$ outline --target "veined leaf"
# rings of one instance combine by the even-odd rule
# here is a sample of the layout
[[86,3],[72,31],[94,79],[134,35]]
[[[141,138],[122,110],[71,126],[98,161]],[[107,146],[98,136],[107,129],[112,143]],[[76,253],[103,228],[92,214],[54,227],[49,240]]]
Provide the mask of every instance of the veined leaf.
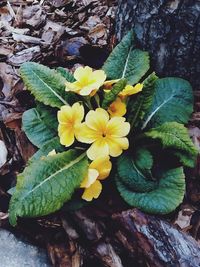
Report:
[[34,108],[28,110],[23,113],[22,119],[23,129],[25,132],[29,140],[36,146],[40,148],[41,146],[51,139],[57,135],[57,129],[58,125],[56,113],[52,110],[47,107],[43,106],[44,107]]
[[103,69],[107,75],[107,78],[112,80],[113,79],[121,79],[125,78],[127,81],[127,83],[132,85],[138,82],[145,74],[148,71],[149,67],[149,56],[147,52],[142,51],[138,49],[133,49],[133,33],[131,30],[114,49],[106,61],[103,67]]
[[184,151],[178,151],[175,149],[171,151],[179,160],[182,164],[182,165],[190,168],[194,168],[196,162],[197,156],[198,155],[194,153],[192,156],[191,153],[188,153]]
[[72,95],[67,93],[65,90],[65,84],[66,80],[58,72],[40,64],[31,62],[27,62],[22,65],[20,69],[20,73],[23,80],[25,84],[37,100],[43,103],[52,107],[61,107],[62,105],[66,105],[71,104],[72,100]]
[[145,177],[152,179],[152,172],[151,170],[153,166],[153,157],[150,151],[145,148],[141,148],[135,151],[134,159],[135,163],[136,166]]
[[193,110],[193,96],[192,89],[188,81],[178,78],[165,78],[156,80],[156,85],[153,102],[152,106],[148,113],[146,114],[142,123],[142,129],[146,128],[146,127],[150,128],[159,126],[166,122],[170,122],[173,121],[185,124],[187,123]]
[[38,102],[36,106],[36,108],[39,113],[41,117],[41,118],[47,126],[48,127],[56,131],[57,133],[58,124],[57,113],[58,109],[57,108],[53,108],[49,106],[47,106],[39,102]]
[[88,161],[85,153],[81,154],[75,150],[71,150],[53,156],[49,156],[41,160],[35,161],[26,168],[23,173],[18,176],[16,190],[12,196],[9,208],[9,217],[11,225],[16,225],[17,221],[17,217],[34,217],[46,215],[56,211],[60,209],[66,201],[70,200],[75,189],[79,187],[87,172],[88,166]]
[[131,157],[126,153],[119,157],[117,164],[119,178],[122,183],[131,190],[133,190],[136,192],[147,192],[153,190],[156,186],[156,185],[155,181],[150,180],[147,178],[150,174],[153,163],[153,159],[152,156],[148,150],[142,149],[137,152],[135,156]]
[[171,212],[176,209],[176,208],[182,201],[184,196],[185,190],[185,181],[184,177],[183,168],[172,169],[167,171],[163,173],[161,178],[158,182],[156,188],[150,191],[146,192],[136,192],[127,187],[122,181],[120,177],[116,178],[117,187],[123,199],[131,206],[136,207],[144,211],[149,213],[162,214],[166,214]]
[[57,70],[68,82],[74,82],[75,80],[74,76],[69,72],[63,68],[62,67],[58,67]]
[[105,93],[104,94],[104,98],[102,104],[102,108],[107,109],[111,103],[115,101],[119,93],[125,88],[126,84],[126,80],[125,79],[121,79],[123,80],[118,81],[109,92]]
[[151,138],[160,140],[164,148],[170,148],[174,149],[175,153],[180,159],[183,164],[189,167],[193,167],[197,156],[198,152],[196,148],[192,142],[189,136],[187,129],[183,125],[176,122],[168,122],[156,128],[154,128],[145,133],[144,135]]
[[[73,75],[65,69],[61,67],[59,67],[57,68],[58,74],[59,72],[62,76],[63,77],[69,82],[71,82],[71,83],[75,81],[75,79]],[[67,100],[70,105],[72,105],[74,103],[79,101],[80,99],[78,95],[72,92],[67,91],[67,92],[64,93],[67,94]]]
[[154,93],[155,89],[155,83],[158,78],[155,74],[154,72],[147,77],[143,83],[143,87],[142,91],[138,96],[136,100],[134,99],[130,99],[128,103],[128,107],[129,111],[128,112],[129,116],[128,121],[130,121],[130,123],[134,128],[138,126],[141,122],[145,115],[149,110],[151,107],[153,100]]

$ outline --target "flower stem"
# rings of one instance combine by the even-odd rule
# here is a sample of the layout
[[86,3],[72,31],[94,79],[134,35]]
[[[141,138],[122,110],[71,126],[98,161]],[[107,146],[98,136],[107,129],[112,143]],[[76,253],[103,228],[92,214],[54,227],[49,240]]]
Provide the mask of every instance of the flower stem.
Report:
[[95,101],[96,101],[97,107],[100,107],[100,99],[98,94],[97,93],[94,97]]
[[86,104],[89,109],[92,110],[93,110],[92,103],[91,105],[90,97],[86,96],[85,99]]

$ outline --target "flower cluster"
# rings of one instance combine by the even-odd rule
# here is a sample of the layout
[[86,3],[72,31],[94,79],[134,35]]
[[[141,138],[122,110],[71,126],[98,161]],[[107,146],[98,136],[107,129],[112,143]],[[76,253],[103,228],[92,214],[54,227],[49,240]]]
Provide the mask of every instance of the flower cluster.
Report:
[[[94,198],[98,198],[102,190],[101,180],[103,180],[109,176],[112,166],[110,159],[110,157],[118,157],[123,151],[128,149],[129,143],[127,136],[130,130],[130,125],[123,116],[126,114],[126,109],[127,97],[128,97],[141,91],[143,86],[142,84],[128,85],[121,91],[113,102],[109,106],[107,110],[102,108],[100,104],[100,98],[99,94],[104,93],[104,94],[109,93],[113,85],[120,80],[114,80],[106,81],[106,73],[102,70],[93,71],[89,66],[77,68],[74,74],[75,82],[66,82],[66,91],[71,91],[77,94],[81,97],[80,101],[75,103],[71,106],[65,105],[58,112],[58,120],[59,124],[58,128],[58,132],[61,144],[68,147],[77,142],[88,144],[86,153],[88,158],[91,162],[88,169],[88,173],[81,185],[84,190],[82,198],[90,202]],[[92,104],[91,98],[96,102]]]

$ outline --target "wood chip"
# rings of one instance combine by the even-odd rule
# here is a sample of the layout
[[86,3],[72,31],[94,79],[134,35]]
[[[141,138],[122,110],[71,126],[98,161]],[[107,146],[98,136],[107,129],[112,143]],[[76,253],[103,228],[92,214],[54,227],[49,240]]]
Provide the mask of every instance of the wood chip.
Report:
[[0,168],[6,163],[7,159],[8,152],[6,147],[3,141],[1,139],[0,141]]
[[19,78],[15,69],[11,66],[5,63],[0,62],[0,78],[2,79],[3,83],[3,85],[2,92],[5,97],[8,97],[10,95],[12,87],[16,84],[19,79]]
[[41,44],[44,42],[39,38],[26,35],[22,34],[14,33],[12,35],[14,40],[18,42],[27,43],[37,44]]
[[88,36],[92,39],[96,41],[96,40],[105,36],[106,34],[106,26],[103,24],[97,24],[96,26],[89,31]]
[[39,5],[33,5],[25,8],[23,14],[23,19],[24,23],[31,26],[36,28],[42,24],[46,18],[46,14],[44,14],[41,6]]
[[19,66],[24,63],[29,61],[33,61],[41,55],[41,51],[40,46],[35,46],[23,50],[12,55],[8,58],[8,62],[13,66]]

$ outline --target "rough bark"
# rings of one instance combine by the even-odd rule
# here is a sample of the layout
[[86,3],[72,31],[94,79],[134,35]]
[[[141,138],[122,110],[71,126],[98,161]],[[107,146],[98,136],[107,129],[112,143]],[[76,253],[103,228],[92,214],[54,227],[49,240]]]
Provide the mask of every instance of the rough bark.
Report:
[[168,223],[154,216],[150,216],[141,212],[136,209],[117,214],[113,216],[114,221],[116,221],[120,229],[120,230],[117,234],[118,239],[123,245],[126,250],[130,253],[137,253],[138,256],[144,258],[150,267],[195,267],[200,266],[200,248],[198,244],[194,239],[178,230],[174,227]]
[[90,255],[97,258],[103,266],[108,267],[123,267],[121,260],[115,249],[111,243],[107,234],[106,236],[106,227],[103,221],[97,221],[86,213],[84,210],[80,210],[73,213],[72,217],[75,223],[79,230],[80,231],[82,232],[84,237],[89,241],[89,244],[87,245],[88,249]]
[[[111,217],[99,217],[95,212],[91,213],[91,210],[86,208],[67,215],[63,218],[63,226],[71,243],[75,244],[76,252],[84,251],[83,262],[87,259],[96,260],[101,264],[96,266],[115,267],[138,266],[147,267],[195,267],[200,266],[200,246],[192,237],[175,228],[174,226],[155,216],[151,216],[143,213],[136,209],[126,211],[115,214]],[[68,265],[71,266],[82,266],[80,261],[78,265]],[[72,252],[69,251],[69,259]]]
[[127,31],[131,29],[134,29],[139,47],[150,52],[152,62],[152,66],[156,71],[159,76],[173,76],[182,77],[190,81],[195,90],[200,88],[200,4],[200,0],[134,0],[118,0],[118,7],[116,23],[116,31],[118,40],[120,40]]
[[132,266],[145,267],[195,267],[200,266],[200,246],[194,239],[158,217],[145,214],[135,209],[117,213],[110,215],[102,210],[92,209],[89,206],[76,211],[69,213],[65,211],[51,217],[39,219],[35,221],[29,220],[23,220],[19,223],[18,229],[9,227],[7,222],[8,229],[17,234],[28,236],[31,242],[43,246],[47,246],[48,252],[53,266],[58,267],[128,267]]

